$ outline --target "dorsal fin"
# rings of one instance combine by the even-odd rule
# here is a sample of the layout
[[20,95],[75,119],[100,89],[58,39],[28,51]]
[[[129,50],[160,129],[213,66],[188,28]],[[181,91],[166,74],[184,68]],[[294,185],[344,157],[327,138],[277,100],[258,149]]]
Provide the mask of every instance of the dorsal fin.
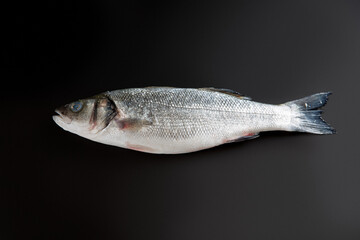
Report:
[[212,91],[221,93],[230,95],[244,100],[251,100],[251,98],[243,95],[244,94],[241,94],[233,90],[227,89],[217,88],[211,87],[207,87],[209,88],[199,88],[202,90],[208,91]]

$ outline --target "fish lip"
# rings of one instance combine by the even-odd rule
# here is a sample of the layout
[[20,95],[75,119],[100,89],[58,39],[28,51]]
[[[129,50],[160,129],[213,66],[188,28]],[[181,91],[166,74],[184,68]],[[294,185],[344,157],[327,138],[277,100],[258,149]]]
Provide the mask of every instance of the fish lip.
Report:
[[58,123],[58,121],[59,121],[66,124],[70,124],[72,121],[72,119],[71,119],[63,114],[62,114],[60,110],[56,109],[55,108],[55,113],[57,113],[57,115],[54,115],[52,116],[54,121]]
[[60,111],[57,109],[55,109],[55,113],[59,114],[58,115],[53,115],[56,116],[60,115],[58,116],[61,116],[62,115]]

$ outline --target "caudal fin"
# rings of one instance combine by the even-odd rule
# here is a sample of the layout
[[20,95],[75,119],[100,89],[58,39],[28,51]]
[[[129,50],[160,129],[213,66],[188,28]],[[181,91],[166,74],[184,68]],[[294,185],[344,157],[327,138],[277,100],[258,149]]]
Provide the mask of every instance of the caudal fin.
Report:
[[322,119],[321,115],[322,111],[318,109],[324,106],[328,102],[328,97],[332,92],[326,92],[324,93],[320,93],[316,94],[300,99],[292,101],[285,103],[285,105],[290,106],[294,115],[291,121],[291,127],[293,131],[305,132],[317,134],[335,134],[335,129],[333,128]]

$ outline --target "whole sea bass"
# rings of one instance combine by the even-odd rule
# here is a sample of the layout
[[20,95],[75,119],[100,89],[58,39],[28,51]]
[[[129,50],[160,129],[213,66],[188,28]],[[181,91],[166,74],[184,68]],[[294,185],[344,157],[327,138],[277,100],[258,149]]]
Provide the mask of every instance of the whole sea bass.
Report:
[[336,131],[321,118],[322,111],[318,109],[326,104],[330,92],[320,93],[297,100],[278,105],[258,103],[234,91],[225,89],[207,88],[194,89],[189,88],[149,87],[147,88],[134,88],[107,92],[88,98],[79,100],[56,109],[57,115],[53,116],[54,121],[61,127],[66,130],[97,142],[150,153],[174,154],[191,152],[213,147],[222,144],[256,138],[260,132],[278,130],[285,131],[295,131],[319,134],[332,134]]

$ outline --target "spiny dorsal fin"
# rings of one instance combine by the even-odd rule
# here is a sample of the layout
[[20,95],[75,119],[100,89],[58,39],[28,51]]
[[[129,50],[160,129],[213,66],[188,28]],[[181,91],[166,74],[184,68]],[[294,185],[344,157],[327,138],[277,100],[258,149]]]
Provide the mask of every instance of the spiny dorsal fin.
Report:
[[208,91],[212,91],[221,93],[230,95],[244,100],[251,100],[251,98],[243,95],[244,94],[241,94],[233,90],[227,89],[217,88],[211,87],[207,87],[209,88],[199,88],[202,90]]
[[152,89],[163,88],[167,88],[172,89],[175,87],[163,86],[149,86],[144,88],[148,89]]

